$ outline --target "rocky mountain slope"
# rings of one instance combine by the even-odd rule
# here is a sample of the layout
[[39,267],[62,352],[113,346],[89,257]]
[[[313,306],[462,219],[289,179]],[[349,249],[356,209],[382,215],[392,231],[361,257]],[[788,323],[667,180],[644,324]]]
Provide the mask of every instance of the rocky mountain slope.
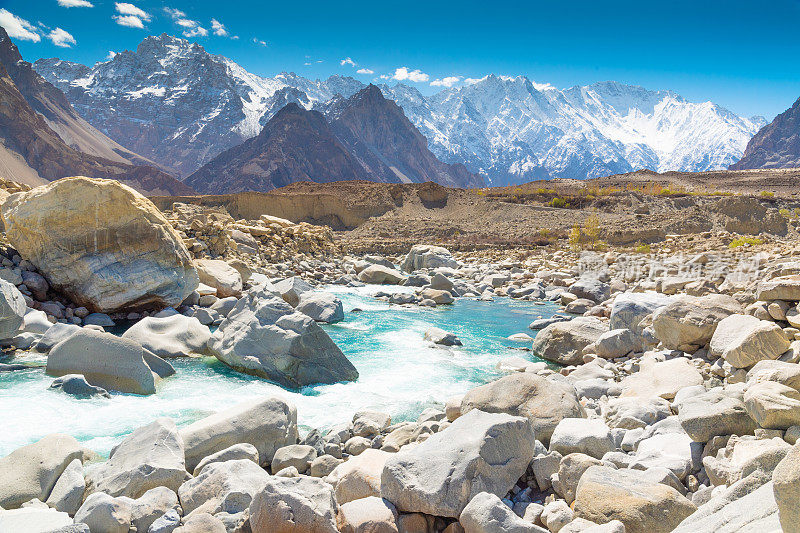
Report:
[[338,98],[326,107],[326,114],[307,110],[295,103],[289,104],[272,117],[258,136],[224,152],[187,178],[185,182],[200,192],[216,194],[243,191],[265,191],[284,186],[296,181],[326,182],[359,179],[381,182],[406,183],[432,181],[455,187],[479,186],[484,183],[479,176],[469,173],[463,165],[448,165],[441,162],[428,150],[426,141],[394,102],[387,100],[376,86],[370,85],[348,99]]
[[730,170],[736,170],[762,168],[789,168],[800,167],[800,97],[790,109],[779,115],[768,125],[763,128],[751,139],[746,148],[742,159],[730,166]]
[[403,107],[406,114],[428,140],[432,152],[445,162],[463,162],[471,171],[484,173],[494,186],[559,177],[583,179],[647,168],[660,172],[668,170],[695,171],[723,169],[739,158],[750,138],[764,123],[763,118],[742,118],[710,102],[692,103],[669,91],[651,91],[638,87],[609,82],[561,90],[534,82],[523,76],[509,77],[489,75],[463,87],[451,88],[427,97],[407,85],[381,86],[384,93]]
[[[380,86],[385,96],[395,101],[427,140],[430,150],[445,163],[463,163],[471,172],[485,174],[494,186],[543,178],[566,177],[581,179],[648,168],[657,171],[702,171],[723,169],[740,158],[749,139],[766,123],[761,117],[742,118],[710,102],[692,103],[671,92],[650,90],[611,82],[561,90],[526,79],[491,75],[462,87],[448,88],[427,97],[409,85]],[[313,81],[289,72],[270,78],[254,75],[226,57],[209,54],[202,46],[164,34],[145,38],[135,51],[124,51],[110,60],[89,67],[56,59],[42,59],[33,64],[39,73],[62,90],[81,115],[120,144],[185,177],[221,152],[257,135],[269,119],[283,106],[294,101],[306,109],[321,108],[338,94],[347,99],[365,86],[359,81],[341,76]]]
[[[0,177],[30,185],[38,185],[67,176],[86,175],[118,179],[144,192],[159,194],[185,194],[193,192],[190,188],[167,174],[151,166],[135,166],[127,162],[126,151],[113,152],[114,143],[81,121],[58,90],[43,80],[22,60],[4,30],[0,29],[0,122]],[[91,153],[108,151],[115,159],[108,159]],[[69,139],[75,146],[87,148],[88,153],[68,145],[65,139]],[[15,82],[15,78],[20,80],[24,95]]]
[[325,81],[312,81],[293,74],[282,73],[272,78],[264,78],[250,73],[225,57],[210,54],[198,44],[163,34],[145,38],[134,51],[123,51],[110,60],[90,67],[56,59],[40,59],[33,65],[43,77],[61,89],[80,113],[106,134],[128,148],[153,160],[176,175],[187,176],[223,151],[257,135],[271,117],[288,103],[295,102],[309,110],[316,102],[327,102],[337,93],[349,96],[364,86],[350,78],[332,77]]

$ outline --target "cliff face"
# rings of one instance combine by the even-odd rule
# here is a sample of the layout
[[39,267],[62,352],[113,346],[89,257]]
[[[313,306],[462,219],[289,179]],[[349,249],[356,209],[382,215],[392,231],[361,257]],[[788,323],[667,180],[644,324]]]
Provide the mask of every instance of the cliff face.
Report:
[[737,170],[761,168],[791,168],[800,167],[800,97],[790,109],[779,115],[769,124],[763,128],[750,140],[740,161],[730,166],[730,170]]
[[[114,151],[114,160],[81,151],[67,143],[49,123],[60,123],[61,130],[81,139],[76,145],[90,143],[91,139],[100,142],[101,138],[87,137],[90,131],[71,128],[79,125],[77,118],[61,92],[43,80],[20,58],[17,50],[4,31],[0,28],[0,170],[3,178],[35,186],[60,178],[78,175],[117,179],[145,193],[190,194],[192,189],[156,168],[148,166],[134,166]],[[20,87],[15,81],[20,79]]]

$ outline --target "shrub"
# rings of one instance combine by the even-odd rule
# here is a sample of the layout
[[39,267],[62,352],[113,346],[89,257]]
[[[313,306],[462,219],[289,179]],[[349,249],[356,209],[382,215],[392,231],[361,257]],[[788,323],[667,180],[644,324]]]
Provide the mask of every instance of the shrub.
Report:
[[556,208],[568,208],[569,204],[565,199],[560,197],[556,197],[551,200],[548,204],[550,206]]
[[733,240],[729,245],[731,249],[747,245],[759,245],[764,243],[764,240],[758,237],[741,236]]
[[775,195],[775,193],[770,191],[761,191],[760,196],[764,198],[773,198]]
[[581,233],[579,226],[576,224],[571,230],[569,234],[568,239],[569,244],[572,248],[576,248],[580,245]]
[[649,254],[651,251],[651,245],[648,243],[637,243],[635,247],[635,252],[643,254]]
[[598,239],[600,234],[600,223],[599,218],[596,213],[592,213],[584,222],[583,230],[590,242],[593,250]]

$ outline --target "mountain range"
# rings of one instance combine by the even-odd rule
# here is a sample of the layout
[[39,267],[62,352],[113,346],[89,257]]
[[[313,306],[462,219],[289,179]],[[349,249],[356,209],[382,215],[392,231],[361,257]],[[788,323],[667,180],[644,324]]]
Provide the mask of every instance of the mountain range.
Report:
[[249,190],[264,191],[284,186],[298,180],[324,182],[354,179],[401,183],[432,181],[451,187],[477,187],[483,185],[483,178],[467,171],[463,165],[442,163],[428,150],[426,141],[395,103],[386,99],[376,86],[370,85],[348,98],[337,97],[329,103],[324,114],[316,110],[308,110],[295,103],[288,103],[272,117],[257,136],[223,152],[187,178],[185,182],[196,190],[216,194]]
[[192,189],[166,173],[154,167],[152,162],[124,148],[87,123],[72,107],[62,93],[36,73],[28,62],[24,61],[4,29],[0,27],[0,174],[3,178],[35,186],[66,176],[79,175],[117,179],[147,193],[156,194],[191,194]]
[[785,168],[800,167],[800,97],[788,110],[780,114],[768,125],[763,128],[750,140],[740,161],[732,165],[729,169],[734,170],[761,168]]
[[[489,185],[503,185],[551,177],[586,178],[640,169],[700,171],[725,168],[739,160],[750,138],[767,122],[761,117],[743,118],[711,102],[692,103],[669,91],[654,91],[610,81],[562,90],[524,78],[489,75],[460,87],[447,88],[428,96],[405,84],[378,86],[386,99],[396,102],[427,143],[427,149],[445,164],[463,164],[470,175],[481,174]],[[134,51],[126,51],[91,67],[57,59],[40,59],[33,64],[37,72],[62,91],[78,112],[107,136],[177,176],[187,177],[226,151],[260,135],[271,118],[289,103],[324,114],[340,144],[346,141],[334,115],[336,101],[347,100],[366,86],[350,77],[333,76],[325,80],[310,80],[292,73],[282,73],[271,78],[254,75],[224,56],[210,54],[199,44],[164,34],[145,38]],[[372,149],[381,144],[385,155],[390,138],[372,138]],[[398,173],[375,176],[375,180],[390,179]],[[413,181],[435,178],[423,175],[412,175]],[[468,176],[461,186],[472,182]]]

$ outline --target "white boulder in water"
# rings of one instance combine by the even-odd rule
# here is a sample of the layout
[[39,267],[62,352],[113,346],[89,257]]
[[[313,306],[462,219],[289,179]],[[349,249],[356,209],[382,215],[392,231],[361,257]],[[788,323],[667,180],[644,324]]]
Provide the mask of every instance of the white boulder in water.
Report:
[[254,288],[244,295],[221,324],[209,344],[211,351],[220,361],[237,370],[269,379],[285,387],[296,388],[316,383],[333,383],[343,381],[353,381],[358,378],[358,371],[326,333],[312,318],[296,311],[280,298],[262,288]]
[[170,316],[162,317],[145,317],[129,328],[121,337],[139,342],[143,347],[163,358],[204,355],[209,353],[208,343],[211,338],[211,333],[208,327],[201,324],[197,318],[176,314]]
[[21,327],[26,313],[27,307],[22,293],[12,284],[4,280],[0,279],[0,340],[8,339],[14,337]]

